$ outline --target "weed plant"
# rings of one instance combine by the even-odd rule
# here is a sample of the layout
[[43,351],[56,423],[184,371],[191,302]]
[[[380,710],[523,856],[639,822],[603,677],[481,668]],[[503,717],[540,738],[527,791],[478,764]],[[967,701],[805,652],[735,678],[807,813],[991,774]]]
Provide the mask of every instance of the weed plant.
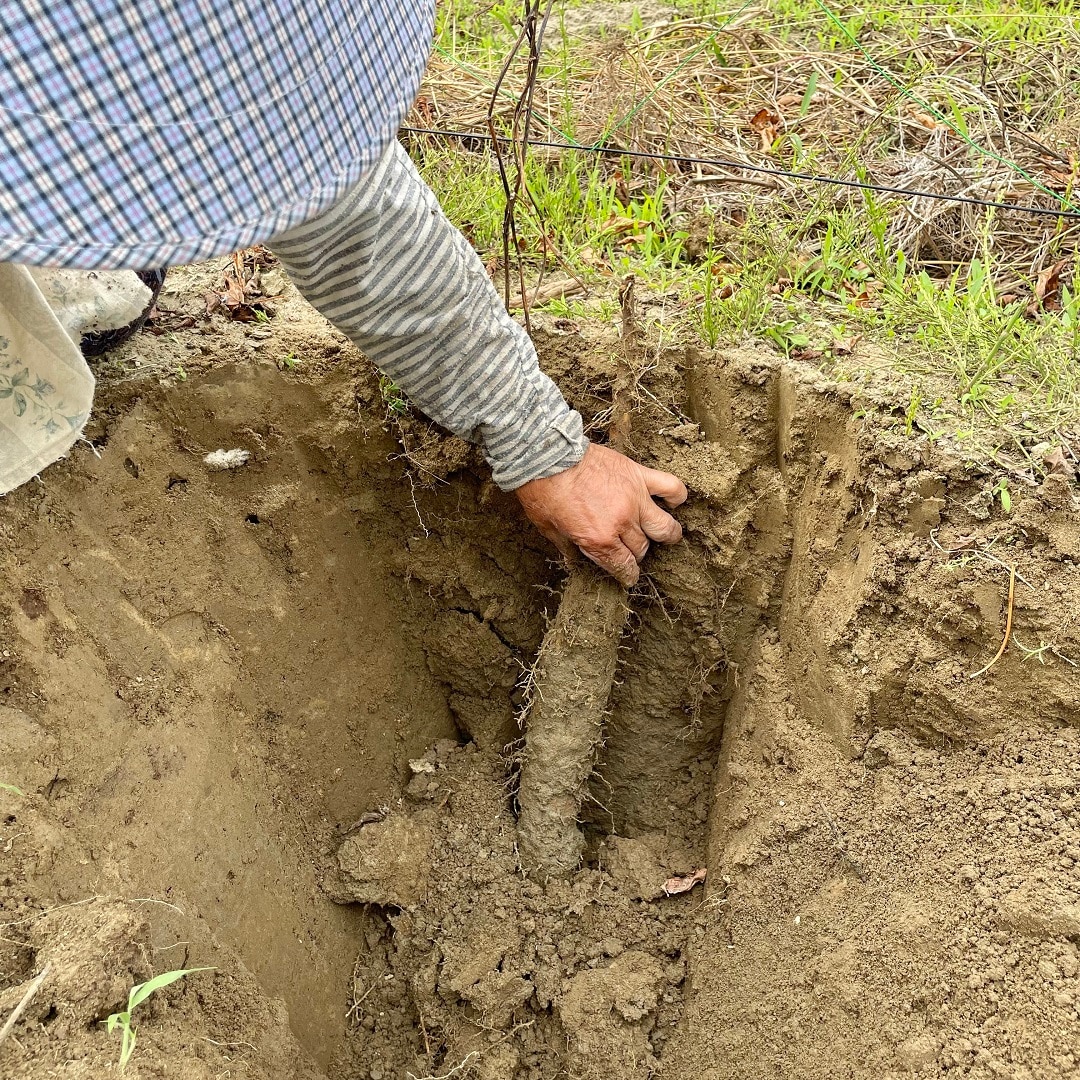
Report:
[[125,1009],[112,1014],[103,1022],[110,1033],[118,1029],[122,1035],[119,1069],[124,1070],[135,1050],[137,1029],[132,1022],[132,1014],[137,1007],[162,988],[180,979],[196,972],[214,970],[208,966],[190,969],[177,969],[160,974],[143,983],[134,985],[129,992],[128,1003]]

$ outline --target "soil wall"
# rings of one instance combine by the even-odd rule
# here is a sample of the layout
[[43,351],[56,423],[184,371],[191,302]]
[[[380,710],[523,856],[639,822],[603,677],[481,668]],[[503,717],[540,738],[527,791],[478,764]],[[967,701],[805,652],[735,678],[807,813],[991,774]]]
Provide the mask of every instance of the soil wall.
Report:
[[[290,299],[269,339],[223,323],[211,345],[197,327],[161,341],[146,375],[105,382],[90,445],[0,505],[0,781],[21,791],[0,790],[0,1017],[9,1014],[46,962],[51,972],[0,1054],[1,1076],[96,1076],[113,1067],[118,1046],[99,1024],[150,971],[208,964],[146,1005],[132,1075],[372,1078],[731,1077],[1065,1077],[1076,1073],[1080,923],[1078,703],[1080,540],[1075,481],[1063,475],[1014,489],[1011,515],[992,499],[993,484],[925,440],[897,435],[887,416],[810,369],[755,351],[652,346],[638,384],[632,451],[686,478],[685,544],[651,554],[623,642],[608,724],[586,807],[587,866],[571,881],[538,887],[518,873],[513,794],[524,680],[557,595],[561,568],[464,446],[387,407],[368,367]],[[536,333],[543,361],[592,424],[608,406],[617,339],[549,319]],[[664,879],[708,867],[705,889],[665,897]],[[252,455],[241,469],[213,472],[203,456],[236,447]]]

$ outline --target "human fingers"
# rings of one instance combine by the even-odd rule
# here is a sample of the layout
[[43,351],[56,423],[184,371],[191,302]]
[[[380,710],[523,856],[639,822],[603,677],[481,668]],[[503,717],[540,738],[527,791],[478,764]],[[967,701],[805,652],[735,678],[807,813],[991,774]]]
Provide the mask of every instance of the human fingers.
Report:
[[555,545],[568,561],[572,562],[578,557],[578,548],[565,536],[555,528],[548,526],[542,527],[538,526],[539,530],[551,543]]
[[687,497],[687,490],[683,482],[673,474],[645,467],[641,469],[650,495],[662,498],[669,506],[674,507],[678,506],[685,502]]
[[650,500],[646,500],[642,507],[639,520],[641,528],[646,536],[655,541],[668,544],[678,543],[682,536],[682,528],[677,520]]
[[634,555],[639,563],[647,553],[650,543],[649,539],[638,525],[631,523],[621,533],[621,539],[623,543]]
[[632,551],[620,540],[597,547],[587,546],[579,546],[584,555],[618,580],[622,585],[629,587],[636,584],[640,573],[637,561]]

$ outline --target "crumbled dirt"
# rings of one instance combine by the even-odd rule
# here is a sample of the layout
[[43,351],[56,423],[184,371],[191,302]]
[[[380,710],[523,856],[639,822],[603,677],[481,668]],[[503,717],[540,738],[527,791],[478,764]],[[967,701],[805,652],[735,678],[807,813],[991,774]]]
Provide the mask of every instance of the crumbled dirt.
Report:
[[[684,344],[651,351],[634,418],[634,453],[687,479],[686,543],[653,554],[632,603],[603,747],[586,806],[587,864],[571,881],[535,885],[519,872],[514,817],[519,707],[562,571],[507,497],[485,480],[474,452],[385,401],[367,364],[289,291],[267,325],[204,315],[218,265],[172,274],[160,302],[174,331],[141,335],[105,364],[90,444],[0,505],[0,784],[0,852],[0,1026],[46,963],[50,974],[0,1050],[2,1077],[95,1077],[116,1072],[120,1040],[100,1023],[151,972],[208,965],[143,1004],[129,1076],[384,1079],[473,1076],[493,1080],[650,1076],[1056,1078],[1080,1074],[1080,755],[1080,518],[1075,481],[1059,476],[1015,493],[1009,516],[990,495],[997,478],[972,473],[938,446],[894,433],[887,414],[809,368],[745,348],[703,354]],[[543,363],[598,427],[609,403],[615,336],[538,319]],[[707,882],[682,896],[664,896],[664,880],[705,867]],[[248,464],[214,472],[202,460],[212,450],[246,449]],[[1010,646],[978,677],[1005,637],[1009,567],[1017,571]]]
[[[352,1042],[354,1075],[429,1076],[466,1063],[481,1077],[550,1075],[556,1068],[582,1077],[607,1076],[630,1061],[650,1069],[680,1016],[687,921],[699,897],[651,903],[642,899],[639,879],[599,857],[597,869],[584,869],[571,881],[535,885],[519,871],[515,825],[501,762],[469,745],[442,743],[418,762],[403,803],[383,822],[362,827],[358,844],[344,843],[327,889],[338,901],[374,902],[389,910],[386,945],[376,964],[358,964],[353,1013],[362,1037]],[[419,833],[425,860],[405,872],[389,838],[415,838]],[[655,885],[669,876],[657,860]],[[371,844],[363,844],[365,833],[379,834]],[[633,848],[644,841],[622,840]]]

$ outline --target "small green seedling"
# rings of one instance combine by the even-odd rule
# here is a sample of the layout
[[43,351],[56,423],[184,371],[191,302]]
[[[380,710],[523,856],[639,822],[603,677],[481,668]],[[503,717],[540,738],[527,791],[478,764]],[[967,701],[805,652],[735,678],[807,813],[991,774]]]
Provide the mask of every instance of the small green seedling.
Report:
[[800,324],[793,320],[787,320],[764,329],[765,334],[784,354],[786,358],[790,358],[794,349],[805,348],[810,345],[810,337],[800,328]]
[[1008,486],[1007,480],[1002,477],[997,483],[993,489],[991,494],[999,499],[1002,510],[1007,514],[1011,513],[1012,505],[1012,501]]
[[408,404],[400,387],[386,375],[380,374],[379,379],[379,388],[389,415],[402,416],[408,411]]
[[130,991],[126,1010],[111,1014],[104,1022],[110,1034],[119,1027],[122,1033],[122,1043],[119,1063],[121,1070],[125,1068],[135,1049],[136,1037],[136,1029],[131,1023],[131,1015],[135,1008],[158,990],[192,973],[215,969],[208,967],[200,967],[191,969],[178,969],[160,974],[143,983],[134,985]]
[[16,786],[12,784],[0,782],[0,790],[19,796],[25,796],[25,792]]

